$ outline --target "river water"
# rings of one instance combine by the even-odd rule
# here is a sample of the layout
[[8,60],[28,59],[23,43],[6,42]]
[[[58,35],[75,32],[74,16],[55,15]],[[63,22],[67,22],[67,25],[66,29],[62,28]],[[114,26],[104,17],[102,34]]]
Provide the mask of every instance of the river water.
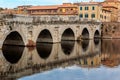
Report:
[[0,52],[0,80],[120,80],[120,40],[116,39],[117,40],[86,40],[75,42],[77,41],[63,41],[60,43],[53,44],[43,43],[39,43],[38,42],[37,47],[32,47],[26,48],[28,47],[13,46],[3,45],[2,49]]

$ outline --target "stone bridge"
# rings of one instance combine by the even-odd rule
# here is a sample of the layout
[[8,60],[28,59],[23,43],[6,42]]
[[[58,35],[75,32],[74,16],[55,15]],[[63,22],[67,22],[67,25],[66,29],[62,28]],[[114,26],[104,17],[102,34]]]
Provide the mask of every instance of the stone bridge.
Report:
[[31,46],[35,46],[37,44],[35,43],[42,42],[54,43],[61,42],[63,40],[67,40],[65,41],[72,40],[76,40],[89,39],[100,38],[101,34],[101,23],[93,20],[80,20],[78,17],[74,16],[34,16],[12,15],[4,15],[0,18],[2,19],[0,23],[1,28],[0,31],[1,46],[2,44],[13,45]]

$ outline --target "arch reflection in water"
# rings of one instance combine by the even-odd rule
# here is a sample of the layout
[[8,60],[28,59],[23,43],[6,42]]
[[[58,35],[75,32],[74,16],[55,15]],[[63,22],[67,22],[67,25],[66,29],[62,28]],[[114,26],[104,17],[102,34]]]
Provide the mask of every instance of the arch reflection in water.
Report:
[[86,51],[88,48],[89,44],[89,40],[83,40],[81,43],[81,44],[83,51]]
[[100,43],[100,39],[94,39],[94,44],[97,45]]
[[23,53],[24,47],[16,46],[9,46],[3,45],[2,50],[3,54],[7,61],[13,64],[17,63],[20,59]]
[[47,59],[50,55],[52,50],[53,44],[43,43],[37,43],[37,51],[40,57],[44,59]]
[[75,42],[76,41],[63,41],[62,40],[61,45],[63,51],[66,55],[70,55],[74,48]]

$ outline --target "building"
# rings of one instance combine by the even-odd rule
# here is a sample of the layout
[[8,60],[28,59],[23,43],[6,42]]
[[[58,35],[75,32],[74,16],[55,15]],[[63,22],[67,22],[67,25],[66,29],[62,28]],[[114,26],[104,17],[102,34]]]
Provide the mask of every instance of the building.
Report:
[[99,2],[81,2],[79,3],[74,3],[74,4],[79,6],[78,10],[79,9],[78,11],[80,20],[81,19],[85,19],[92,20],[90,19],[96,20],[100,20],[100,13],[102,9],[101,3],[100,5]]
[[1,6],[0,9],[0,13],[3,9],[4,10]]
[[63,3],[63,5],[59,6],[58,9],[58,14],[61,15],[78,15],[78,6],[70,3]]
[[70,3],[64,3],[61,5],[56,5],[42,6],[33,6],[27,9],[28,13],[28,14],[33,15],[77,15],[78,13],[78,7],[77,6]]
[[17,10],[13,9],[5,9],[0,12],[2,14],[17,14]]
[[59,5],[53,5],[55,6],[51,5],[53,6],[33,6],[27,9],[28,13],[28,14],[33,15],[56,15],[57,14],[58,6]]
[[104,9],[111,11],[111,22],[118,22],[120,16],[119,11],[120,13],[120,1],[118,0],[106,0],[103,2],[101,2],[101,6],[102,5]]
[[17,12],[17,14],[27,14],[27,8],[29,8],[33,5],[22,5],[24,6],[19,6],[16,8]]
[[103,8],[100,15],[100,21],[105,22],[111,22],[111,11],[109,10],[107,10]]
[[120,22],[120,9],[118,13],[119,14],[118,17],[118,22]]

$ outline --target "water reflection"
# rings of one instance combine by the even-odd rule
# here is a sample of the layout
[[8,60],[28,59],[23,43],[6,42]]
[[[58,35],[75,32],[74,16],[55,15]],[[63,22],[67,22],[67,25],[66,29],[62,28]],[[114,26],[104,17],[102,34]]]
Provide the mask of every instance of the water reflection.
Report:
[[[37,73],[41,73],[41,72],[50,70],[55,69],[61,67],[65,68],[66,67],[76,65],[80,67],[82,71],[84,68],[87,69],[91,69],[91,68],[96,70],[98,68],[99,70],[99,67],[103,73],[104,72],[106,71],[100,68],[104,66],[103,65],[107,66],[108,67],[112,67],[117,66],[120,64],[120,54],[119,56],[120,50],[120,44],[119,46],[120,40],[112,40],[114,41],[108,40],[103,40],[102,43],[102,55],[101,52],[101,42],[100,40],[96,41],[98,40],[91,41],[93,40],[86,40],[84,41],[77,43],[72,41],[72,42],[65,41],[60,44],[61,43],[51,44],[43,43],[37,44],[37,46],[38,47],[29,49],[25,48],[23,53],[22,48],[16,47],[11,47],[3,46],[3,58],[1,54],[0,60],[1,64],[0,65],[0,76],[4,76],[9,77],[11,76],[11,78],[15,79],[30,75]],[[3,60],[4,56],[9,63],[10,61],[9,65],[8,63]],[[11,57],[7,59],[6,55],[7,56]],[[12,72],[10,69],[12,65]],[[17,63],[15,64],[10,64],[11,63]],[[88,73],[89,71],[89,70],[85,72]],[[114,71],[114,68],[111,69]],[[89,79],[92,80],[92,77]],[[14,61],[12,60],[17,59]],[[85,52],[86,55],[84,55]],[[118,69],[120,67],[116,68]],[[67,55],[62,55],[65,54]],[[65,56],[68,55],[70,56]],[[18,58],[13,58],[16,57]],[[83,74],[82,72],[80,73]],[[104,74],[99,74],[102,75]],[[109,80],[111,79],[106,79]],[[9,54],[7,54],[8,52]],[[10,54],[11,52],[12,54]],[[83,54],[81,54],[82,52]],[[11,55],[13,54],[13,56]],[[21,55],[22,57],[21,59]],[[100,64],[104,64],[102,65]],[[95,73],[94,75],[96,75]]]
[[2,50],[3,54],[7,61],[13,64],[17,63],[20,59],[22,55],[24,48],[25,47],[16,46],[18,47],[14,46],[9,46],[3,45]]
[[62,40],[61,45],[63,51],[66,55],[70,55],[74,48],[75,42],[73,41],[63,41]]
[[96,44],[97,46],[100,42],[100,39],[94,39],[95,46]]
[[104,66],[113,67],[118,66],[120,63],[120,43],[119,45],[120,41],[120,40],[116,39],[117,40],[102,40],[102,64],[106,65]]
[[43,43],[37,43],[37,48],[36,46],[37,50],[37,51],[40,57],[44,59],[47,59],[50,55],[52,50],[53,44]]
[[86,51],[88,49],[89,43],[90,40],[83,40],[81,43],[83,51]]

